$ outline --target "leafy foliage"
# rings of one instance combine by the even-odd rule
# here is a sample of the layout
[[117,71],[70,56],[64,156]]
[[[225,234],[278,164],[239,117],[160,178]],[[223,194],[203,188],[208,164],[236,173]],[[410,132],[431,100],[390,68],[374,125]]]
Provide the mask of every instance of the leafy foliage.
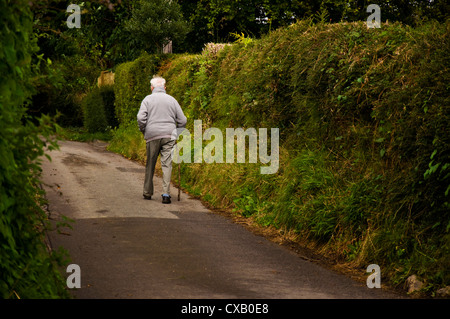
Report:
[[33,84],[37,92],[33,95],[31,103],[28,109],[28,114],[36,116],[43,113],[52,116],[58,115],[57,121],[60,125],[67,126],[82,126],[83,122],[83,115],[81,102],[83,97],[97,80],[101,70],[89,61],[77,55],[77,56],[56,61],[49,64],[46,60],[35,69],[40,75],[33,78]]
[[180,7],[176,1],[160,0],[138,0],[133,7],[131,19],[126,24],[126,29],[130,32],[131,37],[135,39],[135,45],[149,52],[156,53],[161,53],[164,46],[171,41],[182,41],[189,30],[189,27],[182,15]]
[[88,132],[92,133],[101,131],[105,131],[107,127],[107,123],[104,104],[103,100],[98,88],[95,88],[83,99],[82,103],[84,119],[84,126]]
[[[312,19],[316,22],[346,22],[365,21],[369,15],[366,10],[371,1],[325,0],[303,0],[295,1],[273,0],[179,0],[184,16],[192,24],[192,30],[187,34],[186,43],[180,44],[190,52],[200,52],[206,42],[228,42],[233,33],[243,33],[257,38],[281,27],[285,27],[294,24],[297,20]],[[382,21],[401,22],[410,25],[418,25],[423,22],[435,19],[440,22],[445,22],[448,17],[449,5],[446,0],[428,1],[415,1],[389,0],[380,3]]]
[[[71,3],[79,5],[81,10],[81,27],[72,29],[67,27],[66,20],[69,15],[66,11],[69,2],[61,0],[34,0],[31,7],[34,14],[34,31],[37,36],[41,53],[47,58],[58,60],[62,58],[73,58],[78,55],[82,58],[91,62],[102,70],[110,68],[119,63],[136,58],[141,52],[131,43],[130,33],[125,30],[125,23],[131,16],[132,0],[110,1],[97,0],[91,1],[72,1]],[[67,61],[71,66],[75,63]]]
[[104,132],[109,128],[107,127],[113,128],[117,126],[117,120],[115,116],[115,111],[114,102],[115,98],[113,86],[103,86],[99,87],[95,87],[83,98],[82,103],[84,122],[84,126],[89,133]]
[[117,67],[115,75],[115,83],[114,87],[115,93],[116,116],[121,124],[125,124],[136,120],[136,116],[140,106],[140,104],[145,96],[151,93],[150,88],[150,81],[154,75],[158,74],[158,68],[164,57],[156,55],[150,55],[145,53],[134,61],[122,64]]
[[55,126],[48,117],[41,117],[36,126],[27,115],[24,105],[32,93],[33,89],[30,83],[30,78],[33,74],[30,65],[32,55],[37,49],[35,42],[31,40],[32,32],[32,20],[27,1],[9,1],[1,0],[0,5],[0,14],[2,22],[0,29],[0,37],[2,41],[2,48],[0,52],[0,69],[2,73],[0,80],[0,243],[0,297],[5,298],[54,298],[67,296],[64,289],[63,280],[57,269],[57,265],[61,262],[61,254],[48,251],[44,243],[46,231],[49,227],[47,217],[41,206],[43,202],[43,192],[39,186],[40,159],[44,154],[44,148],[53,149],[58,145],[48,137],[54,132]]
[[146,143],[143,138],[142,134],[135,123],[126,123],[128,124],[123,124],[113,132],[113,138],[108,146],[108,150],[121,154],[129,159],[140,161],[143,163],[145,162],[146,150]]

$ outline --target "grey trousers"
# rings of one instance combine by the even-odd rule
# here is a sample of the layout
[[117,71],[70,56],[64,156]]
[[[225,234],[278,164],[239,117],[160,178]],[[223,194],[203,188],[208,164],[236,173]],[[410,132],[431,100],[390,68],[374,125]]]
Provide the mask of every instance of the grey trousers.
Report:
[[147,157],[143,196],[152,196],[154,192],[153,182],[153,178],[155,169],[156,162],[159,154],[163,176],[163,193],[170,195],[170,187],[172,167],[172,150],[175,144],[175,140],[168,138],[163,138],[150,141],[146,143],[146,153]]

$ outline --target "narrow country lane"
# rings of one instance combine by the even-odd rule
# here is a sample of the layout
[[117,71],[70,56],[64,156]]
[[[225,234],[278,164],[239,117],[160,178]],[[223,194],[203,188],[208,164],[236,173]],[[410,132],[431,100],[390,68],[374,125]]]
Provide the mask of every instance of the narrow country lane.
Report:
[[369,289],[364,283],[360,283],[301,258],[295,253],[247,230],[227,218],[211,212],[198,201],[182,193],[180,203],[176,199],[177,188],[172,187],[172,204],[164,205],[161,201],[161,179],[155,176],[155,196],[149,201],[142,199],[142,188],[145,168],[141,165],[105,150],[105,145],[101,143],[82,143],[66,141],[60,143],[60,151],[51,152],[52,161],[44,161],[42,178],[49,202],[49,209],[52,219],[60,220],[62,215],[74,220],[73,229],[65,228],[63,232],[49,234],[53,248],[61,246],[68,250],[73,264],[79,265],[81,272],[81,289],[71,289],[75,298],[169,298],[266,298],[270,299],[335,298],[395,298],[402,297],[380,289]]

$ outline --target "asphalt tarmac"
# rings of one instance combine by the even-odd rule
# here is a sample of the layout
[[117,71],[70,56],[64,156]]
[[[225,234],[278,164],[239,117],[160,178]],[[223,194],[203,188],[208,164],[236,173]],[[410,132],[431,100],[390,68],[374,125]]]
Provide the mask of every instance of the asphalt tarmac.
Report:
[[61,246],[69,252],[72,264],[79,265],[81,288],[70,289],[73,297],[79,299],[251,299],[318,299],[399,298],[403,297],[386,289],[368,288],[365,282],[359,282],[304,258],[294,251],[253,233],[225,216],[210,211],[199,201],[182,192],[181,201],[177,202],[177,189],[172,185],[172,204],[161,203],[162,180],[156,175],[154,179],[156,193],[151,200],[143,200],[142,191],[145,168],[140,164],[105,150],[105,143],[84,143],[65,141],[60,143],[60,150],[50,152],[51,162],[44,159],[42,179],[49,203],[50,218],[55,222],[64,221],[63,215],[73,220],[72,229],[65,227],[49,235],[51,244],[54,249]]

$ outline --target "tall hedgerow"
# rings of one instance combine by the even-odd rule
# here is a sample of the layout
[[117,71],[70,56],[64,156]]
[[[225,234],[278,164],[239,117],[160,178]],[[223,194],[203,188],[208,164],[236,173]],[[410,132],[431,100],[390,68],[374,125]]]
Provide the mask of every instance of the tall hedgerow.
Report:
[[329,255],[360,267],[378,263],[394,284],[400,284],[412,273],[427,279],[429,291],[450,283],[449,265],[450,257],[450,152],[449,126],[450,116],[448,87],[449,71],[449,24],[430,23],[416,28],[396,24],[384,25],[379,29],[367,29],[364,23],[312,24],[305,21],[284,29],[278,30],[258,40],[225,48],[214,57],[204,54],[194,59],[183,69],[177,67],[186,62],[184,56],[171,62],[177,69],[166,68],[167,83],[190,83],[184,91],[168,90],[184,103],[185,111],[195,119],[200,119],[214,127],[279,127],[281,136],[280,169],[275,176],[257,175],[258,168],[209,164],[184,165],[184,175],[187,183],[215,204],[236,207],[242,214],[254,216],[263,223],[293,231]]
[[95,87],[83,98],[82,103],[84,126],[88,132],[94,133],[97,132],[104,132],[109,128],[107,127],[114,128],[118,125],[118,122],[115,113],[115,108],[114,104],[115,98],[113,86],[103,86],[99,87]]
[[116,99],[115,100],[115,105],[116,115],[119,123],[128,123],[135,120],[141,102],[145,96],[151,93],[150,86],[150,81],[154,75],[158,74],[158,68],[162,58],[158,55],[150,55],[145,53],[134,61],[121,64],[117,67],[115,74],[115,82],[114,87]]
[[32,54],[36,51],[36,44],[31,40],[32,20],[28,2],[23,0],[13,2],[2,0],[0,4],[0,15],[2,23],[0,27],[0,35],[2,46],[0,50],[0,127],[0,298],[54,298],[66,296],[62,279],[56,268],[57,255],[48,251],[44,243],[47,220],[46,213],[41,209],[43,193],[40,189],[38,176],[40,172],[39,158],[44,154],[44,147],[53,148],[57,145],[48,138],[53,131],[54,126],[48,117],[40,118],[38,127],[26,116],[25,104],[34,89],[30,86],[31,71],[30,66]]
[[260,39],[225,47],[217,53],[175,57],[161,66],[160,72],[167,80],[168,90],[181,104],[189,120],[187,127],[192,129],[193,119],[201,119],[206,127],[228,128],[276,127],[280,128],[280,166],[276,175],[259,175],[259,164],[182,164],[182,185],[218,207],[234,209],[244,215],[253,217],[263,225],[271,225],[297,235],[298,240],[322,253],[361,270],[373,263],[380,265],[384,281],[388,280],[395,285],[403,285],[407,277],[414,273],[426,281],[425,290],[431,293],[436,289],[450,284],[450,200],[450,134],[450,102],[448,93],[450,34],[449,23],[427,23],[415,28],[397,24],[384,24],[378,29],[368,29],[364,23],[313,24],[309,21],[302,21],[287,28],[277,30]]

